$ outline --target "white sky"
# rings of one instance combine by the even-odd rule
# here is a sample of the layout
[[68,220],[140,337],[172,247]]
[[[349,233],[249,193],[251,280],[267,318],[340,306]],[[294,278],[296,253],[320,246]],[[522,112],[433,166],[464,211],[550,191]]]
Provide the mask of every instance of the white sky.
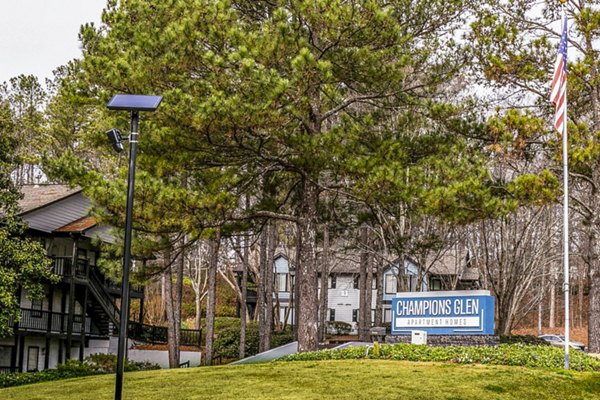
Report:
[[78,36],[79,29],[82,24],[88,22],[100,23],[102,9],[106,5],[106,0],[0,0],[0,82],[8,81],[12,77],[22,74],[28,75],[32,74],[38,76],[40,83],[44,84],[44,78],[52,78],[52,71],[57,67],[67,63],[70,59],[82,57]]

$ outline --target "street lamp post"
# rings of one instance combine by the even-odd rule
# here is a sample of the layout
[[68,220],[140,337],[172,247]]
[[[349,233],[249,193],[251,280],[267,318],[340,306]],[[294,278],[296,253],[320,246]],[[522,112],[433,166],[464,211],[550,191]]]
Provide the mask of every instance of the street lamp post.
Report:
[[[139,111],[155,111],[162,100],[162,96],[130,95],[119,94],[112,97],[106,107],[111,110],[125,110],[131,112],[131,119],[129,157],[128,180],[126,213],[123,266],[121,289],[121,299],[117,361],[115,391],[115,400],[121,400],[125,355],[126,351],[130,296],[129,275],[131,255],[132,228],[135,175],[139,120]],[[122,143],[123,137],[118,129],[112,129],[106,133],[116,151],[123,151]]]

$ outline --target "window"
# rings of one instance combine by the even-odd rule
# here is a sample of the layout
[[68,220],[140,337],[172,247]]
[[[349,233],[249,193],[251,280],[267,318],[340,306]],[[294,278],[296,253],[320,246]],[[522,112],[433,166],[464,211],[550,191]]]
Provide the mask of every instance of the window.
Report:
[[335,309],[329,309],[329,321],[333,322],[334,320],[335,322]]
[[31,312],[31,316],[35,318],[41,318],[42,316],[42,312],[41,312],[43,305],[43,299],[32,299],[31,303],[31,307],[32,311]]
[[12,353],[12,346],[2,345],[0,345],[0,368],[4,367],[5,368],[10,366],[10,362]]
[[358,322],[358,317],[359,309],[353,309],[352,312],[352,322]]
[[330,287],[331,289],[335,289],[336,287],[336,277],[335,275],[331,275],[330,280]]
[[[360,289],[360,275],[356,275],[353,279],[353,288],[356,289]],[[377,288],[377,276],[374,274],[372,277],[371,285],[371,289],[376,290]]]
[[402,285],[401,286],[400,290],[405,291],[414,292],[416,291],[417,283],[417,276],[410,274],[408,275],[403,275],[399,277],[401,280]]
[[383,318],[383,322],[391,322],[392,316],[391,308],[384,308]]
[[279,320],[280,322],[284,322],[286,320],[286,316],[288,313],[288,307],[281,307],[280,312],[280,316]]
[[392,274],[388,274],[386,275],[385,276],[385,293],[388,294],[395,294],[397,291],[397,281],[396,277]]
[[38,371],[39,351],[39,347],[35,346],[30,346],[29,348],[28,346],[27,367],[27,372],[31,372]]
[[442,290],[442,282],[441,278],[437,277],[432,277],[430,280],[430,285],[429,290],[432,291],[438,291]]
[[288,277],[289,275],[285,273],[277,273],[277,291],[280,292],[288,292],[289,290],[289,281]]

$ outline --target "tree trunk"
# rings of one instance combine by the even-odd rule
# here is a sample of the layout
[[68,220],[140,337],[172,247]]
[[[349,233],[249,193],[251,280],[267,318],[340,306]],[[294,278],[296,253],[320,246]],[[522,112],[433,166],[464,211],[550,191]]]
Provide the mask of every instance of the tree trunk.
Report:
[[266,343],[269,350],[271,346],[270,342],[274,326],[274,305],[273,298],[278,295],[275,291],[274,276],[274,258],[277,245],[277,241],[276,222],[273,220],[268,223],[268,236],[267,259],[266,279],[267,293],[267,310],[266,314],[267,318],[266,324],[268,328],[268,335],[269,341]]
[[540,296],[538,304],[538,335],[542,335],[543,333],[543,306],[545,287],[545,279],[546,275],[545,270],[542,270],[541,285],[539,291],[539,296]]
[[[163,274],[163,279],[165,291],[166,309],[168,329],[167,336],[167,341],[169,365],[170,368],[178,368],[180,360],[180,343],[181,321],[181,309],[183,286],[183,272],[185,260],[183,250],[176,262],[171,262],[171,250],[165,251],[165,270]],[[175,276],[173,276],[173,269],[175,266]],[[175,287],[172,286],[175,282]]]
[[557,275],[554,266],[553,268],[553,272],[550,287],[550,305],[549,318],[549,322],[548,326],[552,329],[556,327],[556,287]]
[[577,311],[578,317],[577,319],[579,328],[583,328],[584,324],[583,306],[584,298],[585,277],[586,277],[585,271],[585,267],[583,263],[580,263],[578,271],[578,293],[577,291],[578,304]]
[[589,274],[589,283],[590,285],[588,299],[588,348],[590,353],[600,353],[600,270],[597,259],[590,265]]
[[268,221],[261,235],[260,245],[260,249],[261,301],[261,312],[259,320],[259,352],[263,352],[270,349],[270,342],[273,323],[273,257],[275,241],[275,233],[273,221]]
[[258,321],[259,339],[259,352],[262,352],[264,348],[263,336],[265,333],[265,328],[264,324],[265,318],[265,275],[266,263],[267,241],[266,235],[264,231],[266,228],[263,227],[263,231],[260,233],[259,244],[259,261],[258,272],[256,281],[257,293],[257,297],[256,308],[257,314],[254,319]]
[[166,280],[166,276],[164,273],[161,277],[161,289],[160,310],[160,317],[163,321],[166,320],[167,309],[166,307],[167,295]]
[[267,297],[269,292],[267,282],[267,268],[268,236],[268,224],[267,222],[260,235],[260,257],[259,274],[260,276],[258,284],[258,301],[260,304],[259,309],[260,311],[258,320],[259,322],[259,353],[268,350],[269,328],[267,321]]
[[194,323],[195,329],[201,329],[201,324],[202,298],[200,292],[198,291],[199,292],[195,292],[195,321]]
[[296,279],[295,275],[290,275],[290,296],[289,305],[288,311],[285,316],[284,329],[289,317],[290,324],[292,328],[293,337],[294,341],[298,341],[297,334],[297,314],[295,310],[297,309],[297,290]]
[[368,257],[367,264],[366,289],[365,289],[367,308],[366,317],[366,322],[365,322],[367,333],[367,341],[370,341],[370,331],[372,324],[372,301],[373,291],[372,287],[373,283],[373,266],[374,258],[371,252]]
[[508,308],[510,301],[506,301],[501,304],[498,304],[498,326],[497,330],[500,335],[510,335],[511,331],[513,316]]
[[301,249],[297,270],[299,305],[297,310],[298,318],[298,348],[300,352],[318,351],[318,319],[317,306],[318,302],[317,291],[316,246],[316,226],[318,195],[318,186],[307,178],[303,178],[302,185],[303,193],[298,222]]
[[298,341],[298,323],[299,295],[299,268],[302,249],[302,238],[299,227],[299,223],[296,226],[296,245],[295,260],[294,275],[293,282],[291,290],[291,297],[290,301],[293,306],[292,320],[293,326],[293,336],[295,341]]
[[215,238],[209,240],[209,258],[208,281],[207,311],[206,320],[206,334],[205,357],[205,365],[212,365],[213,361],[214,328],[216,305],[216,281],[218,262],[218,257],[220,242],[220,232],[218,232]]
[[170,257],[170,251],[166,251],[164,259],[165,265],[163,276],[163,280],[165,292],[166,312],[167,322],[168,326],[167,331],[167,342],[169,365],[170,368],[177,368],[179,361],[177,357],[177,352],[178,346],[176,334],[175,335],[174,305],[172,281],[172,267]]
[[365,224],[360,227],[360,249],[361,247],[360,262],[359,289],[359,294],[360,298],[359,303],[358,334],[358,341],[369,341],[370,316],[370,288],[367,287],[367,279],[368,269],[370,265],[369,260],[368,244],[369,240],[368,235],[368,228]]
[[169,266],[165,271],[163,277],[164,281],[167,324],[167,344],[169,364],[169,368],[175,368],[174,365],[179,362],[176,358],[176,347],[177,345],[175,336],[172,316],[173,314],[173,300],[171,296],[172,292],[172,276],[171,267]]
[[329,265],[329,228],[325,224],[323,234],[323,252],[321,268],[320,283],[321,281],[320,290],[319,320],[319,341],[323,342],[325,340],[326,332],[326,317],[328,306],[328,287]]
[[538,336],[543,334],[543,311],[542,302],[541,300],[538,304],[537,316],[538,320],[538,326],[537,328]]
[[590,353],[600,353],[600,274],[596,268],[590,268],[590,291],[588,297],[588,347]]
[[[600,266],[597,245],[597,234],[600,203],[598,200],[598,192],[595,185],[591,191],[589,206],[592,213],[589,217],[589,222],[587,225],[587,234],[588,238],[585,258],[587,265],[587,272],[589,285],[588,304],[588,348],[590,353],[600,353]],[[592,173],[592,178],[593,182],[600,182],[600,166],[596,164],[593,168]],[[595,121],[597,125],[599,121]]]
[[183,275],[185,259],[185,238],[182,241],[182,250],[176,265],[176,276],[175,297],[175,301],[173,307],[174,312],[173,317],[174,333],[176,346],[174,345],[176,365],[171,368],[178,368],[180,361],[181,329],[181,315],[183,295]]
[[383,326],[383,297],[384,293],[383,282],[383,278],[385,265],[381,260],[377,260],[377,270],[375,278],[376,280],[376,303],[374,321],[375,326],[379,327]]
[[241,288],[242,294],[240,310],[240,334],[239,357],[240,359],[245,358],[246,332],[247,328],[247,288],[248,274],[249,252],[249,238],[245,234],[242,253],[242,269]]

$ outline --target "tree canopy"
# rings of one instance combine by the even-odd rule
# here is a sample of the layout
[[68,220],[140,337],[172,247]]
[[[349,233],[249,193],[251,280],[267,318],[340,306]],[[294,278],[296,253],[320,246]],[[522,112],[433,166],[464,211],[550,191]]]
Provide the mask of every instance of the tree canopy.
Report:
[[26,226],[18,217],[18,201],[21,195],[11,179],[11,174],[19,164],[19,159],[16,154],[17,141],[13,135],[14,131],[14,115],[7,103],[3,102],[0,106],[0,338],[12,333],[11,321],[18,321],[19,315],[21,289],[25,289],[31,298],[41,298],[44,294],[44,283],[54,280],[50,267],[50,260],[46,257],[45,250],[41,244],[22,237]]
[[[48,164],[53,175],[77,184],[99,205],[98,212],[105,220],[122,226],[124,217],[126,162],[111,153],[102,133],[113,124],[125,126],[128,115],[107,112],[103,104],[115,93],[161,94],[165,97],[157,113],[142,115],[134,223],[141,250],[155,251],[173,246],[182,234],[192,239],[211,236],[218,229],[224,234],[256,224],[257,229],[269,218],[285,219],[297,225],[300,346],[301,350],[315,350],[317,343],[317,226],[340,213],[355,228],[368,217],[380,222],[382,212],[391,226],[405,218],[432,216],[449,223],[461,224],[510,211],[535,188],[547,195],[540,187],[554,180],[549,176],[516,180],[490,173],[488,159],[493,152],[482,139],[502,124],[488,124],[471,109],[464,91],[465,63],[470,55],[456,37],[467,18],[468,1],[297,0],[275,1],[225,0],[171,0],[158,3],[130,0],[109,2],[100,27],[88,25],[81,29],[84,59],[68,68],[53,104],[56,109],[82,110],[78,115],[85,123],[54,119],[56,126],[75,126],[78,143]],[[397,236],[398,256],[406,254],[404,231],[391,229]],[[321,213],[324,202],[335,207],[327,213]],[[250,199],[248,207],[240,207],[242,197]]]

